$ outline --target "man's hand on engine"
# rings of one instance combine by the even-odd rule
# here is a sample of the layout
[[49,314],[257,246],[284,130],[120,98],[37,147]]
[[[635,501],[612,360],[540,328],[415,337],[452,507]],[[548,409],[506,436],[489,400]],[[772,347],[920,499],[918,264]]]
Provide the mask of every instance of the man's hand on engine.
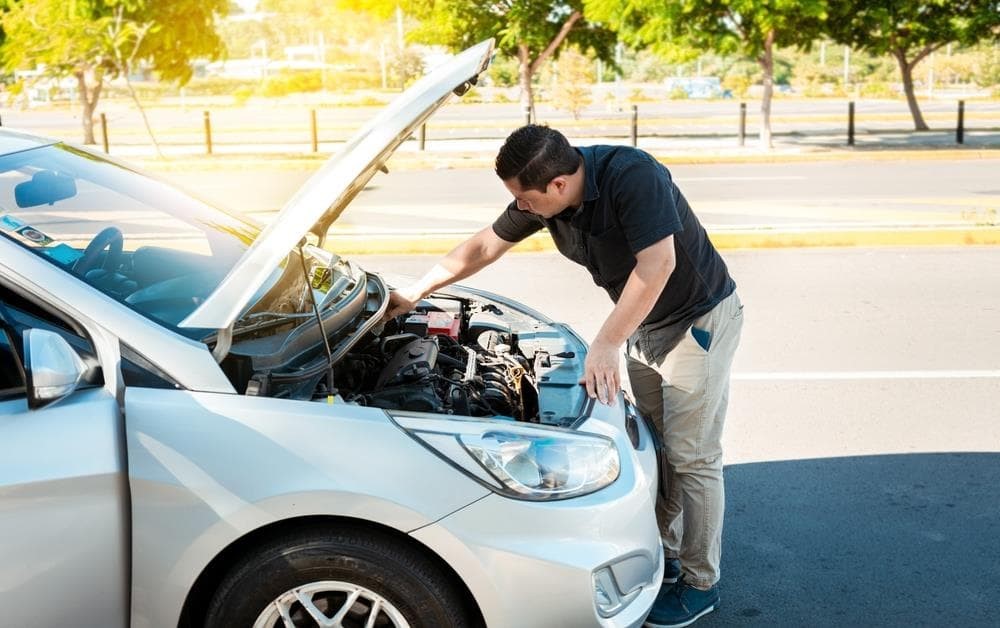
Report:
[[391,291],[389,297],[389,305],[385,317],[386,319],[395,317],[412,311],[420,301],[421,295],[412,293],[412,289],[408,288],[399,289]]

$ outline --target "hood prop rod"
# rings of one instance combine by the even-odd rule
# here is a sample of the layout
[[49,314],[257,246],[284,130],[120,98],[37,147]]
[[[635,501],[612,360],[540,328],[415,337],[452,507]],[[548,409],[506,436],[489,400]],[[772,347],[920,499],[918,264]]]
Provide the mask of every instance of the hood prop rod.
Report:
[[334,386],[334,372],[333,370],[334,362],[331,349],[319,309],[313,293],[312,282],[307,269],[305,261],[305,257],[303,248],[304,244],[304,240],[299,242],[298,249],[301,266],[306,285],[306,290],[309,297],[322,337],[328,364],[327,367],[327,402],[332,404],[333,396],[337,392]]

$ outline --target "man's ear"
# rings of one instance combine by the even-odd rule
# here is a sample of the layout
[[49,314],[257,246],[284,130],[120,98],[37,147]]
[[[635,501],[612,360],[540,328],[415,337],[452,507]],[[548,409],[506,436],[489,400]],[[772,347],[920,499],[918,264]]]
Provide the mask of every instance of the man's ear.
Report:
[[550,181],[550,185],[554,185],[556,189],[554,190],[559,194],[565,193],[568,182],[567,177],[561,175],[556,177]]

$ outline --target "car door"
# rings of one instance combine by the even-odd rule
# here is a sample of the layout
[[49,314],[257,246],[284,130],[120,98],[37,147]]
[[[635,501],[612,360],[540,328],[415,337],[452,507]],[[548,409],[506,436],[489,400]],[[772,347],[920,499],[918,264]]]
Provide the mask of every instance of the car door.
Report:
[[[0,505],[0,603],[3,626],[71,626],[105,628],[126,626],[128,603],[128,565],[127,490],[122,442],[122,419],[116,397],[104,386],[102,372],[87,332],[66,317],[0,284]],[[64,338],[89,367],[85,381],[72,393],[55,403],[30,410],[28,406],[22,336],[27,329],[53,330]]]

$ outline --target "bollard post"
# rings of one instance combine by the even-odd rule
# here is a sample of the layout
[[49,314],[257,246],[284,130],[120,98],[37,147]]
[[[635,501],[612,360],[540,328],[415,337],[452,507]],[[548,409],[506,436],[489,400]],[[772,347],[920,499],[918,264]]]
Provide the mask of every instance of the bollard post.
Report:
[[637,147],[638,127],[638,109],[637,105],[633,104],[631,114],[631,128],[630,132],[631,144],[632,147]]
[[420,125],[418,137],[419,147],[419,151],[424,151],[426,143],[426,122]]
[[850,100],[848,110],[848,138],[847,143],[850,147],[855,145],[855,102]]
[[109,149],[108,126],[106,117],[106,113],[101,112],[100,117],[102,132],[103,147],[106,154],[109,154]]
[[2,127],[2,118],[0,118],[0,127]]
[[746,130],[746,123],[747,107],[746,103],[742,102],[741,101],[739,111],[739,120],[738,143],[741,147],[745,146]]
[[318,152],[318,139],[317,116],[316,110],[314,109],[310,111],[311,131],[311,144],[312,152],[314,153]]
[[525,125],[527,125],[531,124],[531,111],[530,107],[525,107],[524,110],[524,115]]
[[964,112],[965,104],[964,100],[958,100],[958,114],[956,134],[956,142],[959,144],[964,144]]
[[211,125],[210,118],[210,112],[206,110],[203,113],[205,137],[206,151],[208,155],[212,155],[213,151],[212,146]]

